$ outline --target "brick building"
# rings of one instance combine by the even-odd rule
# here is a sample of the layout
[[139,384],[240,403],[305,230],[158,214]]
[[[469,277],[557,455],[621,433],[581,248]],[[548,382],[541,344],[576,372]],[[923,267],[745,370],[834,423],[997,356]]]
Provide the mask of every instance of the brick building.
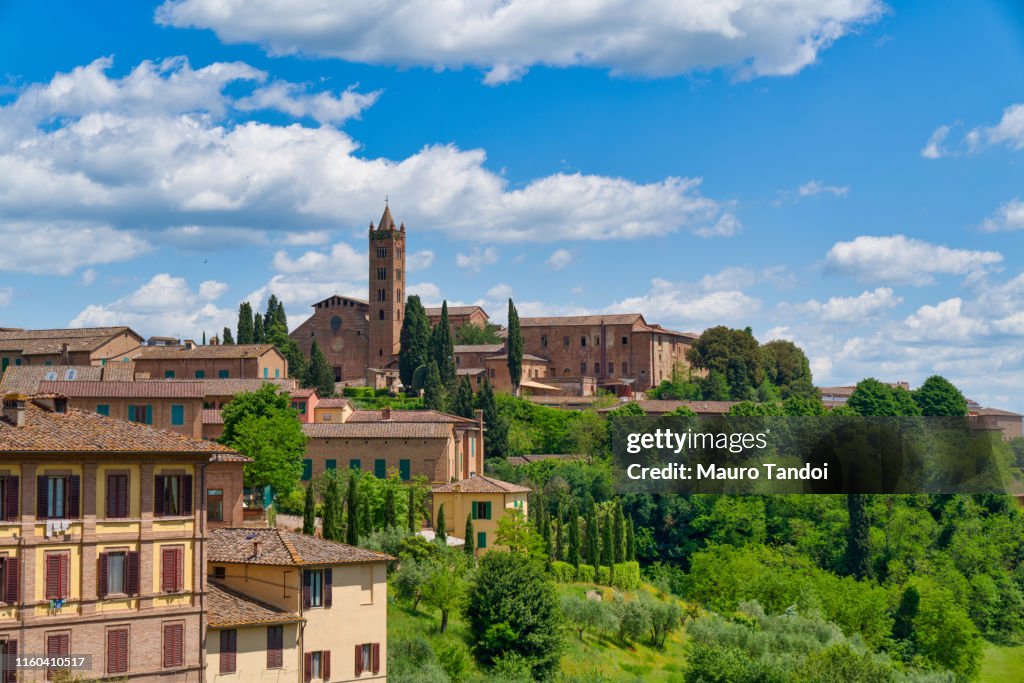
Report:
[[124,354],[140,346],[143,338],[129,327],[116,327],[27,330],[12,328],[0,328],[0,373],[10,366],[31,365],[98,365]]
[[[484,328],[489,322],[489,316],[481,306],[448,306],[449,325],[453,338],[457,329],[468,324]],[[440,320],[442,307],[427,307],[426,313],[431,325],[436,326]]]
[[271,344],[239,344],[235,345],[192,345],[161,347],[142,347],[124,356],[134,362],[135,379],[146,377],[150,379],[283,379],[288,377],[287,359]]

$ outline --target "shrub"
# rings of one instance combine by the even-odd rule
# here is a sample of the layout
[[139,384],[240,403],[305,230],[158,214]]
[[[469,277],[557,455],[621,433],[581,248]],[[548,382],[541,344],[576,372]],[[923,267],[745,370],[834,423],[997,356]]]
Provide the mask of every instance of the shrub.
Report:
[[609,568],[606,566],[600,566],[596,568],[597,577],[596,575],[596,583],[603,585],[610,585],[611,583],[609,573]]
[[576,569],[571,564],[559,561],[554,561],[551,568],[554,579],[561,583],[570,583],[576,580]]
[[622,645],[641,638],[648,629],[650,624],[650,614],[647,605],[639,599],[627,600],[617,593],[612,604],[612,609],[618,621],[618,638]]
[[581,564],[576,569],[576,581],[587,583],[595,583],[595,570],[593,566]]
[[635,561],[621,563],[614,565],[614,572],[612,585],[622,590],[636,590],[641,584],[641,577],[639,563]]
[[305,502],[305,490],[302,486],[294,488],[285,495],[278,497],[275,503],[276,506],[281,513],[295,515],[302,515]]
[[436,653],[439,665],[447,674],[450,679],[455,683],[465,680],[471,675],[473,667],[472,658],[467,648],[460,641],[450,641],[443,644],[438,648]]

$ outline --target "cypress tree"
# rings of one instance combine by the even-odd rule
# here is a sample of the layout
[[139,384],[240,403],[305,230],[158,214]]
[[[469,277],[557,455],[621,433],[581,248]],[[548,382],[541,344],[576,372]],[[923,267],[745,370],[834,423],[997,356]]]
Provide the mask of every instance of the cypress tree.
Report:
[[202,344],[204,347],[207,343],[206,333],[205,330],[202,333]]
[[918,616],[920,600],[920,593],[916,587],[911,585],[904,590],[900,603],[896,612],[892,631],[893,639],[910,641],[913,636],[913,620]]
[[254,315],[253,332],[253,338],[254,342],[259,344],[264,343],[266,338],[263,316],[258,312]]
[[586,517],[586,559],[588,564],[596,568],[599,563],[598,540],[598,527],[593,507],[592,506]]
[[272,293],[268,299],[266,311],[264,318],[264,326],[267,333],[274,327],[280,327],[287,331],[287,317],[283,305],[275,295]]
[[849,515],[849,524],[847,532],[847,542],[845,558],[847,573],[859,579],[866,578],[870,573],[869,522],[867,511],[867,494],[847,494],[847,504]]
[[341,541],[343,537],[341,528],[342,524],[342,503],[339,483],[336,476],[332,475],[328,480],[324,496],[323,506],[322,527],[323,538],[327,540]]
[[422,365],[426,365],[429,359],[431,331],[429,319],[419,297],[414,294],[408,297],[400,335],[399,374],[402,383],[408,390],[413,386],[414,374],[417,368]]
[[446,397],[444,387],[439,369],[436,363],[432,359],[428,367],[424,390],[424,408],[442,411],[446,408]]
[[609,567],[609,586],[613,582],[612,577],[614,561],[613,538],[612,526],[613,527],[612,515],[610,511],[606,511],[603,516],[604,520],[602,526],[603,533],[602,536],[602,560],[601,564]]
[[222,335],[221,344],[230,345],[235,344],[230,328],[224,326]]
[[464,551],[472,558],[475,554],[475,548],[474,529],[472,521],[472,515],[468,514],[466,519],[465,540]]
[[357,487],[356,476],[350,472],[349,477],[348,493],[346,497],[347,511],[346,543],[353,546],[358,545],[359,541],[360,522],[359,518],[360,514],[359,496]]
[[523,352],[523,341],[518,313],[511,298],[508,299],[508,313],[507,362],[513,389],[513,394],[518,396],[522,374]]
[[625,560],[629,562],[635,561],[635,539],[634,524],[632,519],[630,516],[626,521],[626,553]]
[[303,534],[312,535],[315,533],[315,496],[312,483],[305,488],[303,515]]
[[238,320],[237,325],[237,344],[250,344],[254,343],[254,324],[251,304],[247,301],[243,301],[239,306]]
[[482,410],[486,429],[485,446],[485,457],[490,458],[494,457],[503,458],[507,456],[508,425],[499,413],[493,389],[488,378],[485,377],[483,385],[477,397],[477,408]]
[[443,386],[447,388],[454,386],[456,375],[456,369],[454,357],[454,346],[449,322],[447,302],[443,301],[440,320],[431,333],[429,358],[437,364]]
[[390,529],[397,526],[397,517],[395,496],[393,487],[389,485],[386,490],[384,508],[384,523],[385,529]]
[[417,529],[416,521],[415,490],[411,485],[408,490],[407,521],[407,528],[410,533],[415,533]]
[[561,561],[565,559],[563,546],[562,521],[562,515],[561,506],[559,506],[555,519],[554,529],[555,543],[555,549],[554,556],[556,560]]
[[567,561],[575,567],[578,567],[580,563],[580,539],[578,517],[577,509],[574,503],[569,507],[568,532],[568,552]]
[[454,414],[462,417],[469,418],[473,418],[474,402],[474,396],[469,377],[464,375],[458,383],[458,387],[449,410]]
[[302,385],[306,388],[315,388],[321,397],[333,396],[335,392],[335,383],[333,371],[316,340],[313,340],[311,350],[310,359],[302,379]]
[[539,532],[543,540],[545,554],[551,554],[551,533],[550,518],[545,508],[540,506],[539,513]]
[[625,524],[621,506],[617,501],[614,510],[613,543],[613,563],[621,563],[624,559],[625,533]]
[[447,537],[445,513],[444,510],[444,503],[439,508],[438,514],[435,526],[435,533],[438,540],[446,542]]
[[374,523],[372,515],[368,496],[362,495],[360,498],[360,510],[359,514],[360,528],[360,536],[364,538],[368,537],[374,530]]

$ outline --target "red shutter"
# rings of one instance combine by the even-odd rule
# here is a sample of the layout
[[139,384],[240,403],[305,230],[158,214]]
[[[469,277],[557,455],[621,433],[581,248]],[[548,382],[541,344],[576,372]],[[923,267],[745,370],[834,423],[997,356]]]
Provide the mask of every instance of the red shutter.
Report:
[[236,672],[237,631],[233,630],[220,631],[220,673],[224,674]]
[[283,626],[269,626],[267,630],[267,669],[281,668],[283,665]]
[[324,569],[324,607],[332,607],[332,589],[333,575],[331,567]]
[[165,475],[156,475],[154,478],[154,516],[163,516],[164,512],[164,499],[165,479]]
[[161,590],[164,592],[174,592],[174,584],[176,576],[175,559],[175,549],[166,547],[161,549]]
[[168,624],[164,626],[164,641],[163,664],[165,668],[179,666],[183,663],[183,624]]
[[100,553],[98,563],[98,582],[97,593],[100,598],[105,597],[107,593],[108,587],[109,553]]
[[303,608],[309,609],[311,605],[311,583],[312,579],[310,570],[303,570],[302,602]]
[[322,678],[325,682],[330,680],[330,650],[326,650],[322,652],[321,658]]
[[50,553],[45,556],[45,598],[49,600],[58,599],[59,595],[61,574],[60,567],[60,556],[56,554]]
[[362,664],[362,645],[356,643],[355,648],[355,676],[359,676],[363,673]]
[[312,653],[304,653],[304,669],[303,680],[307,683],[312,680]]
[[49,478],[46,476],[37,476],[36,480],[37,484],[37,518],[42,519],[46,519],[48,510],[48,492]]
[[18,514],[19,506],[19,476],[7,476],[5,484],[5,490],[6,496],[4,508],[5,516],[7,521],[17,521],[19,516]]
[[375,642],[372,646],[372,670],[373,674],[378,674],[380,670],[380,644]]
[[69,491],[68,494],[68,503],[67,518],[72,519],[77,519],[81,517],[80,501],[81,483],[81,478],[77,475],[73,475],[68,478]]
[[126,593],[130,595],[134,595],[139,593],[139,552],[126,552],[125,571],[125,575]]
[[69,586],[69,572],[70,555],[66,553],[62,553],[59,555],[60,565],[60,589],[61,593],[58,597],[64,599],[68,597],[70,593]]
[[173,625],[164,625],[163,632],[163,667],[166,668],[173,666]]
[[107,673],[124,673],[128,671],[128,629],[112,629],[107,631]]
[[108,475],[106,479],[106,506],[105,515],[108,519],[117,517],[117,485],[118,477],[115,475]]
[[182,592],[184,589],[184,557],[183,548],[177,546],[174,550],[175,562],[174,561],[175,572],[175,579],[174,588],[175,592]]
[[9,604],[16,604],[19,600],[19,569],[18,558],[13,555],[9,555],[4,562],[5,578],[4,595],[5,601]]
[[17,669],[14,666],[18,652],[18,641],[10,639],[6,641],[6,649],[7,661],[5,665],[4,683],[17,683],[18,675]]
[[193,511],[193,475],[184,475],[181,479],[181,507],[180,514],[185,515],[191,515]]

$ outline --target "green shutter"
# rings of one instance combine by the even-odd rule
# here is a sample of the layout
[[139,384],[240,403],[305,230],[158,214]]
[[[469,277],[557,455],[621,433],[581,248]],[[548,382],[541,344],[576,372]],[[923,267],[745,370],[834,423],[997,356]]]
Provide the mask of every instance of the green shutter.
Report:
[[227,370],[219,370],[218,373],[218,377],[222,379],[230,378],[229,377],[229,371]]
[[135,420],[135,415],[134,411],[135,405],[129,404],[127,408],[128,412],[127,413],[127,420],[134,422]]
[[197,379],[201,379],[205,378],[205,371],[203,370],[196,370],[195,372],[195,376]]
[[386,460],[378,458],[379,459],[375,459],[374,466],[374,476],[378,479],[386,479]]
[[490,520],[492,517],[492,507],[491,509],[492,503],[490,502],[485,502],[485,514],[484,519]]
[[166,370],[164,374],[165,375],[165,379],[173,379],[175,376],[175,371],[171,370]]
[[96,410],[99,415],[109,416],[110,410],[108,404],[98,404]]
[[361,459],[351,459],[349,466],[351,470],[361,470]]
[[171,421],[172,425],[184,425],[184,406],[180,404],[174,404],[171,408]]
[[481,531],[477,533],[477,541],[476,545],[477,549],[486,549],[487,545],[486,532]]
[[145,424],[150,425],[152,424],[152,405],[146,405],[145,418]]
[[302,480],[307,481],[312,478],[312,459],[303,459],[303,467]]
[[336,469],[337,463],[338,462],[334,459],[327,459],[326,462],[326,469],[331,470],[332,470]]
[[3,357],[0,361],[0,372],[2,372],[6,370],[9,365],[9,358],[7,357]]
[[400,475],[401,480],[406,481],[410,480],[411,476],[410,460],[406,459],[401,459],[399,463],[399,467]]
[[280,378],[280,370],[279,368],[275,368],[275,378]]
[[477,520],[479,518],[477,512],[477,504],[475,501],[471,503],[471,512],[472,518],[473,520]]

